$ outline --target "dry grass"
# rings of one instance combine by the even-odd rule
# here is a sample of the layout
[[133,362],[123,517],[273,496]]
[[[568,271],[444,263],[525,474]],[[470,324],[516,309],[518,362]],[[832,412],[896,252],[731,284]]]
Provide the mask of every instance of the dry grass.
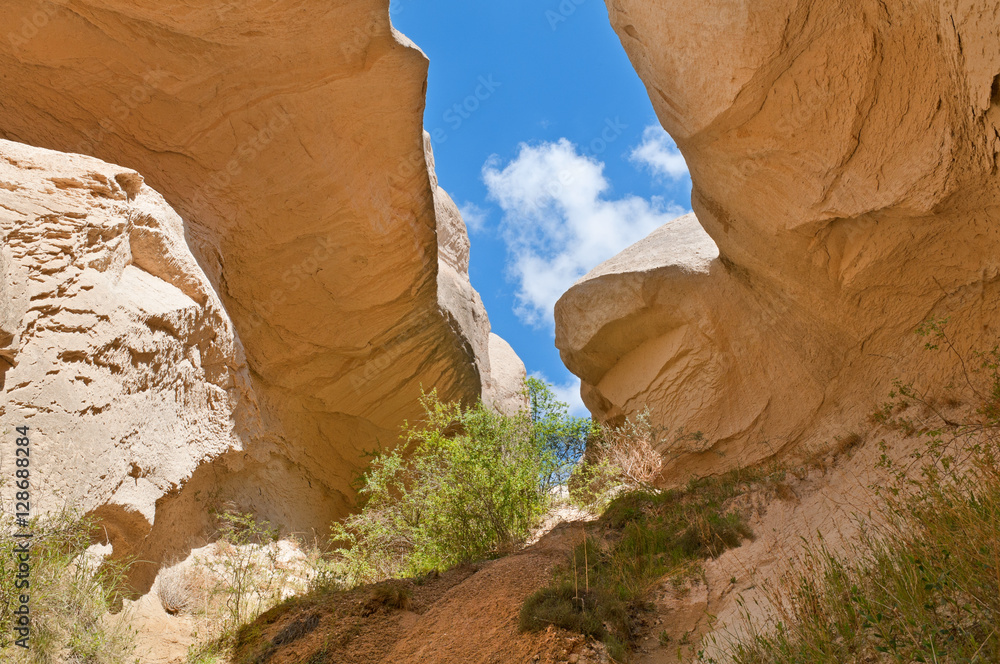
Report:
[[865,664],[872,662],[1000,662],[1000,521],[1000,435],[987,436],[972,453],[971,468],[960,471],[951,461],[953,454],[938,447],[933,439],[921,454],[926,462],[915,475],[900,476],[883,491],[885,525],[868,524],[847,556],[834,555],[821,544],[807,551],[777,586],[768,589],[772,620],[761,627],[747,616],[745,635],[729,645],[720,658],[707,658],[703,661],[731,664]]
[[173,615],[192,612],[198,604],[198,600],[204,596],[205,592],[202,577],[197,571],[182,565],[176,565],[159,572],[157,593],[162,606],[168,614]]
[[[30,648],[24,650],[13,642],[19,636],[12,631],[19,596],[24,593],[13,565],[5,561],[16,561],[15,549],[21,540],[14,538],[15,526],[8,510],[0,510],[0,556],[5,562],[0,565],[0,661],[15,664],[47,664],[51,662],[71,662],[75,664],[122,664],[134,662],[135,634],[130,622],[130,610],[121,606],[128,563],[105,560],[87,551],[98,522],[70,508],[34,520],[28,528],[34,535],[30,548],[31,562],[30,591],[31,623]],[[106,621],[106,615],[112,611],[119,611],[117,621]]]
[[601,431],[595,446],[595,454],[599,460],[605,460],[612,466],[618,470],[624,482],[634,488],[651,486],[661,473],[663,466],[663,455],[656,449],[663,441],[663,436],[650,422],[648,413],[644,413],[618,427],[602,427]]
[[407,581],[393,580],[376,585],[373,590],[372,601],[373,606],[380,606],[392,609],[405,610],[409,610],[412,605],[413,590]]

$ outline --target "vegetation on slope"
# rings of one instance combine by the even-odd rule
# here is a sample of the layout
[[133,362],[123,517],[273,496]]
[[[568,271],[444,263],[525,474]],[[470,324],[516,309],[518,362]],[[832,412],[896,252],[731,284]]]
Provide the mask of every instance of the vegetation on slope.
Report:
[[551,583],[527,598],[521,613],[520,625],[523,630],[537,631],[553,625],[591,636],[604,642],[615,659],[625,659],[634,644],[640,616],[646,609],[646,598],[651,588],[667,576],[679,581],[698,572],[698,561],[717,556],[753,536],[744,515],[732,507],[733,499],[749,491],[780,482],[783,477],[782,471],[759,471],[735,470],[721,477],[693,480],[683,489],[657,491],[651,488],[627,492],[613,499],[602,517],[564,565],[557,570]]
[[539,380],[528,379],[528,407],[513,415],[498,414],[480,403],[467,409],[456,403],[442,403],[433,392],[422,399],[425,415],[423,422],[404,426],[403,445],[390,451],[378,451],[358,483],[363,505],[358,513],[333,526],[332,539],[340,544],[327,571],[328,580],[347,587],[390,578],[416,577],[429,572],[510,552],[523,542],[547,508],[552,488],[562,481],[582,454],[591,427],[589,420],[566,417],[566,406],[556,401],[548,387]]
[[[125,565],[109,562],[85,555],[95,533],[96,521],[67,508],[18,526],[5,508],[2,512],[0,528],[0,659],[6,662],[40,664],[66,660],[77,664],[116,664],[134,661],[135,635],[125,615],[114,621],[105,620],[109,611],[121,609]],[[22,595],[30,597],[30,631],[25,649],[16,643],[25,635],[15,633],[15,612],[20,608]],[[31,533],[28,564],[31,568],[27,576],[19,569],[19,559],[25,539],[17,537],[15,533]]]
[[[928,338],[927,349],[954,354],[964,376],[964,385],[954,386],[948,398],[934,398],[911,385],[897,384],[890,402],[872,416],[874,422],[923,439],[924,445],[904,464],[893,464],[884,448],[881,464],[894,478],[886,488],[873,487],[885,501],[880,520],[867,525],[854,549],[846,555],[835,555],[821,545],[808,551],[797,568],[770,597],[773,619],[761,626],[747,618],[743,635],[727,646],[720,660],[737,664],[800,664],[889,662],[903,664],[915,662],[983,663],[1000,661],[1000,370],[1000,349],[975,354],[967,362],[945,332],[945,321],[931,321],[917,331]],[[979,404],[972,417],[963,421],[943,414],[943,407],[958,405],[957,390]]]

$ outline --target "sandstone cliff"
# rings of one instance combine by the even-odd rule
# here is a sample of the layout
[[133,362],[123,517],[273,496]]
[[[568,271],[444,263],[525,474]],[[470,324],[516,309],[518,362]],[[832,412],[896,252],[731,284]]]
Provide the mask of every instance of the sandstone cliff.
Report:
[[[145,561],[180,555],[207,526],[207,510],[230,504],[296,531],[319,530],[353,503],[350,483],[367,450],[395,443],[402,420],[417,417],[420,389],[436,387],[442,399],[485,400],[504,408],[515,402],[524,367],[511,351],[492,340],[488,318],[468,279],[468,237],[457,209],[437,183],[421,126],[428,60],[389,23],[388,0],[362,0],[306,6],[295,0],[179,2],[96,0],[48,3],[18,0],[0,6],[0,23],[12,30],[0,44],[0,137],[57,151],[88,154],[126,168],[4,144],[5,155],[38,168],[8,163],[12,188],[4,189],[4,244],[0,267],[6,276],[0,296],[0,363],[18,364],[6,377],[3,425],[10,428],[33,412],[40,478],[88,509],[97,509]],[[91,252],[106,256],[101,278],[90,273]],[[77,365],[100,365],[104,347],[117,365],[77,371]],[[31,298],[43,292],[59,301],[42,310]],[[81,278],[97,280],[92,291],[79,295],[74,284]],[[63,317],[44,330],[31,321]]]
[[885,396],[894,378],[909,379],[920,362],[926,379],[947,386],[955,358],[928,356],[914,330],[924,319],[947,316],[960,353],[993,347],[998,330],[1000,251],[997,163],[1000,146],[1000,3],[933,1],[905,5],[866,0],[723,2],[608,0],[611,21],[648,90],[659,117],[686,158],[692,175],[694,216],[675,221],[582,279],[557,304],[557,344],[569,369],[582,378],[584,400],[599,419],[616,420],[648,407],[659,424],[704,432],[705,440],[685,442],[673,473],[713,472],[738,463],[749,463],[843,433],[860,423]]

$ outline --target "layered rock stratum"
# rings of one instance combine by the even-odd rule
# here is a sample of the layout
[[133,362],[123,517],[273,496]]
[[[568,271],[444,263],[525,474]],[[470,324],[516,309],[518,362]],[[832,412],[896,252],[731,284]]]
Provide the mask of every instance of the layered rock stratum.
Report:
[[524,365],[495,335],[468,275],[469,241],[458,210],[437,182],[422,123],[428,59],[389,23],[388,0],[306,4],[293,0],[170,2],[99,0],[47,2],[16,0],[0,6],[0,23],[10,31],[0,43],[0,138],[53,150],[90,155],[103,161],[3,143],[4,171],[0,309],[0,361],[5,367],[3,426],[32,425],[39,482],[103,517],[112,540],[154,563],[181,555],[208,529],[211,509],[249,510],[291,531],[325,533],[327,523],[352,507],[351,483],[368,450],[395,444],[401,422],[418,417],[420,389],[436,388],[441,399],[484,400],[501,408],[516,407]]
[[671,223],[581,279],[556,305],[557,344],[568,367],[582,379],[584,400],[598,419],[613,422],[649,409],[655,423],[672,430],[701,431],[704,438],[671,435],[669,476],[715,471],[803,448],[860,427],[897,379],[911,380],[919,367],[926,387],[964,380],[953,353],[928,353],[915,331],[924,321],[948,318],[946,328],[959,355],[994,347],[997,334],[1000,236],[997,177],[1000,123],[1000,3],[936,1],[903,4],[864,0],[729,2],[607,0],[611,20],[657,111],[690,166],[694,214]]

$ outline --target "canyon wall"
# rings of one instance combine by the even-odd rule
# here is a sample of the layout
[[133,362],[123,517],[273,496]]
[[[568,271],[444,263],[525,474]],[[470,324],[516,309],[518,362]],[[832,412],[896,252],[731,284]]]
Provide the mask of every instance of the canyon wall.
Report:
[[661,123],[675,140],[691,171],[693,215],[673,222],[581,279],[557,304],[557,344],[568,367],[582,379],[584,400],[598,419],[615,422],[648,408],[659,426],[703,432],[703,438],[669,436],[663,451],[672,458],[665,479],[721,469],[807,448],[866,426],[866,417],[885,399],[894,379],[919,380],[918,388],[937,387],[934,398],[949,399],[944,388],[959,379],[955,354],[927,351],[915,331],[923,321],[948,317],[946,328],[960,356],[995,346],[999,322],[1000,237],[997,177],[1000,131],[1000,2],[930,0],[902,5],[872,0],[768,1],[607,0],[612,24],[648,91]]
[[236,420],[244,419],[250,379],[241,348],[218,297],[184,242],[182,220],[138,173],[81,155],[70,155],[0,140],[0,224],[6,268],[2,300],[7,350],[0,363],[4,456],[12,476],[15,429],[27,426],[29,474],[33,515],[69,503],[102,514],[112,537],[141,542],[153,524],[158,501],[180,487],[200,465],[240,446]]
[[[16,0],[0,6],[0,23],[9,31],[0,42],[0,138],[64,152],[90,155],[119,166],[44,153],[59,168],[21,178],[36,184],[55,177],[81,185],[37,184],[35,198],[4,209],[5,235],[0,270],[20,272],[0,297],[0,356],[33,356],[33,378],[26,387],[7,374],[3,426],[14,427],[30,414],[37,437],[40,480],[65,487],[65,498],[99,511],[122,545],[130,542],[147,561],[178,554],[208,528],[211,509],[249,509],[289,530],[325,533],[328,522],[352,507],[351,482],[369,450],[395,444],[402,420],[418,418],[420,389],[436,388],[443,399],[484,400],[503,408],[515,407],[524,365],[492,336],[486,312],[468,277],[468,235],[457,209],[437,183],[422,126],[428,59],[390,24],[387,0],[305,3],[298,0],[210,0],[206,2],[135,0]],[[132,264],[120,246],[105,290],[126,299],[82,307],[59,285],[62,311],[86,311],[66,338],[33,338],[40,304],[25,308],[22,285],[44,271],[47,248],[19,249],[18,234],[48,234],[40,193],[52,189],[61,214],[55,247],[94,241],[90,218],[91,171],[113,183],[118,172],[143,185],[137,199],[123,198],[96,215],[116,229],[98,244],[132,245]],[[141,355],[110,382],[87,384],[67,363],[98,364],[98,344]],[[129,230],[130,206],[155,199],[161,232]],[[176,387],[180,356],[189,358],[195,388]],[[118,398],[139,369],[149,374],[135,398]],[[138,502],[131,497],[144,478],[155,476],[157,487]],[[145,418],[175,423],[174,413],[184,421],[147,435]],[[185,462],[169,469],[158,460],[160,452],[185,456]],[[112,328],[98,333],[91,316],[111,316]],[[76,273],[46,277],[51,285],[75,283]],[[121,426],[102,425],[107,400]],[[132,454],[123,439],[153,455]],[[10,251],[42,255],[27,262]],[[50,370],[62,388],[48,388]],[[26,149],[5,142],[9,155]],[[169,247],[178,258],[158,256]]]

